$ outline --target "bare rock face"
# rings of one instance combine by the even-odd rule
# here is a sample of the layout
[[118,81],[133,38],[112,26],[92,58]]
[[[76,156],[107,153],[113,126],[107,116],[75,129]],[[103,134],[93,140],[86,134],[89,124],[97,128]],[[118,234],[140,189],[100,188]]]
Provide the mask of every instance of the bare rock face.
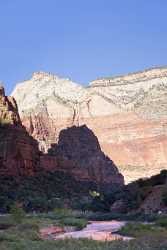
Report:
[[125,177],[126,182],[158,173],[167,166],[167,97],[167,68],[156,68],[123,76],[104,78],[98,79],[92,82],[89,87],[84,88],[67,79],[63,79],[53,75],[41,72],[34,74],[31,80],[25,81],[17,85],[12,95],[16,98],[18,105],[21,118],[29,133],[39,141],[40,149],[46,152],[52,143],[58,142],[59,134],[62,129],[75,125],[80,126],[85,124],[95,133],[99,140],[102,149],[116,164]]
[[18,112],[17,105],[15,99],[13,97],[9,97],[5,96],[5,91],[3,86],[0,86],[0,119],[1,123],[9,123],[14,125],[18,124],[17,125],[21,123],[20,118]]
[[32,175],[38,170],[40,157],[39,156],[38,143],[27,133],[26,129],[22,126],[18,112],[16,103],[13,97],[9,97],[5,96],[5,92],[3,87],[0,87],[0,174],[16,176],[28,175]]
[[39,171],[53,171],[51,172],[61,171],[75,179],[79,183],[89,183],[91,187],[98,187],[101,189],[106,188],[111,189],[114,185],[121,187],[124,183],[123,178],[112,161],[102,153],[97,139],[94,135],[92,131],[85,126],[81,127],[74,127],[61,131],[59,139],[58,145],[52,145],[49,151],[49,154],[42,154],[39,150],[37,141],[32,137],[28,133],[22,125],[18,112],[17,105],[13,97],[9,97],[5,96],[5,92],[3,87],[0,87],[0,175],[9,175],[19,177],[34,175],[38,174]]
[[79,117],[80,113],[79,106],[83,104],[85,107],[85,101],[88,102],[89,100],[89,95],[86,89],[73,82],[68,79],[64,79],[47,73],[42,72],[38,72],[33,74],[32,79],[24,82],[17,85],[16,88],[12,94],[15,98],[17,102],[22,121],[25,126],[30,134],[39,141],[40,149],[46,153],[51,144],[58,141],[59,133],[62,129],[75,124],[79,125]]
[[56,156],[57,162],[57,170],[62,169],[60,170],[69,173],[77,180],[84,182],[90,182],[94,183],[101,189],[109,189],[114,187],[112,186],[119,187],[124,184],[124,180],[123,176],[119,173],[117,168],[113,162],[102,152],[97,138],[91,130],[86,126],[84,125],[79,127],[75,126],[65,129],[60,132],[58,144],[53,145],[49,150],[48,155]]

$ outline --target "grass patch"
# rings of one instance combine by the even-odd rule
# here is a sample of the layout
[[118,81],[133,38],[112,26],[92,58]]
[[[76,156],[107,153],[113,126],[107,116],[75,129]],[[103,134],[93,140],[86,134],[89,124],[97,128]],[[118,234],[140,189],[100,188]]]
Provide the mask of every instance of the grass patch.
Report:
[[72,218],[65,218],[60,220],[60,225],[63,226],[70,226],[74,227],[78,230],[80,230],[86,227],[88,223],[88,221],[84,219]]
[[4,228],[4,230],[9,228],[15,226],[16,224],[13,220],[11,216],[1,216],[0,219],[0,230],[3,230]]
[[55,208],[54,211],[54,218],[56,219],[60,219],[68,217],[74,216],[73,211],[71,209],[63,208]]
[[90,240],[85,239],[79,240],[67,239],[69,240],[51,241],[34,241],[27,239],[21,239],[17,241],[8,241],[0,243],[0,249],[3,250],[163,250],[167,249],[167,246],[165,242],[162,242],[162,238],[156,238],[156,239],[152,237],[151,238],[147,237],[149,238],[144,238],[139,240],[128,242],[119,241],[107,242],[101,242]]
[[[135,239],[129,242],[124,242],[120,240],[111,242],[101,242],[85,239],[81,239],[77,240],[71,239],[57,241],[49,240],[42,240],[39,236],[39,228],[51,225],[60,223],[63,225],[72,226],[76,227],[80,229],[86,226],[88,220],[82,219],[84,218],[65,217],[59,220],[56,220],[49,216],[54,216],[54,213],[50,214],[38,214],[34,216],[30,215],[26,216],[21,224],[13,224],[12,228],[2,231],[0,231],[0,250],[142,250],[167,250],[167,231],[164,227],[160,227],[158,224],[152,225],[153,224],[130,223],[128,224],[120,230],[120,233],[131,236],[136,237]],[[1,217],[4,224],[11,224],[11,216],[4,216],[6,217]]]
[[129,223],[125,225],[119,232],[121,234],[126,236],[137,237],[137,238],[140,237],[144,236],[151,233],[151,234],[156,233],[166,233],[166,237],[167,236],[167,232],[164,228],[156,226],[155,224],[150,224],[134,223]]
[[26,215],[22,221],[20,222],[22,223],[18,223],[14,220],[12,215],[8,215],[4,216],[1,216],[0,219],[0,229],[8,229],[13,228],[11,229],[18,227],[16,228],[34,229],[38,230],[40,228],[47,227],[51,225],[57,225],[58,223],[59,222],[55,220],[50,218],[40,216],[40,215],[35,216],[31,215]]
[[135,221],[143,221],[152,222],[157,220],[160,216],[156,214],[149,214],[133,213],[127,214],[113,213],[107,212],[109,213],[95,212],[87,212],[85,213],[81,213],[78,217],[87,219],[88,220],[106,221],[111,220],[118,220]]

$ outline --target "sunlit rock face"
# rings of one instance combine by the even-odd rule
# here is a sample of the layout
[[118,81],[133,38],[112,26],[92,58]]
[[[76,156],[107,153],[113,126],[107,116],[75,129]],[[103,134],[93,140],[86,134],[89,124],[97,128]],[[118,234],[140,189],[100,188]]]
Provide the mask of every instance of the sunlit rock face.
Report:
[[59,134],[62,129],[75,125],[75,126],[86,124],[95,134],[98,138],[102,149],[119,167],[125,178],[126,182],[136,179],[140,177],[150,176],[157,173],[167,166],[167,68],[157,68],[135,73],[123,76],[103,78],[92,81],[87,89],[82,87],[68,79],[64,79],[54,75],[41,72],[34,73],[31,79],[18,84],[12,94],[17,101],[21,118],[29,133],[39,141],[40,149],[46,152],[51,144],[58,141]]
[[39,170],[40,157],[38,147],[38,143],[27,133],[26,129],[22,126],[21,121],[19,116],[16,102],[14,98],[5,96],[5,92],[3,87],[0,87],[0,175],[10,175],[15,176],[32,175]]
[[58,139],[59,133],[61,129],[79,123],[80,113],[80,105],[85,107],[89,101],[89,94],[86,89],[73,82],[68,79],[65,79],[43,72],[33,73],[32,79],[24,82],[17,85],[12,95],[16,98],[18,104],[19,110],[22,120],[28,131],[31,134],[39,141],[40,149],[46,153],[51,144],[51,143],[55,143]]
[[11,123],[9,124],[17,125],[21,124],[20,117],[19,118],[18,110],[16,102],[14,98],[9,96],[10,97],[5,96],[5,92],[4,87],[0,85],[0,118],[1,124],[4,123]]

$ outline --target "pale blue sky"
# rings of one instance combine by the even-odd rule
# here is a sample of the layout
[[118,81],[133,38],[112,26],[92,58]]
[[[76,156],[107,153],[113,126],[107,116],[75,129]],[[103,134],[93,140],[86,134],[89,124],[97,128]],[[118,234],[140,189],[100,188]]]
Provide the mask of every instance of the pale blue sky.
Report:
[[100,77],[127,73],[155,66],[160,66],[167,65],[167,0],[0,0],[0,79],[4,82],[8,95],[17,82],[27,79],[31,77],[32,72],[41,70],[51,72],[62,76],[69,77],[77,82],[85,84],[94,79]]

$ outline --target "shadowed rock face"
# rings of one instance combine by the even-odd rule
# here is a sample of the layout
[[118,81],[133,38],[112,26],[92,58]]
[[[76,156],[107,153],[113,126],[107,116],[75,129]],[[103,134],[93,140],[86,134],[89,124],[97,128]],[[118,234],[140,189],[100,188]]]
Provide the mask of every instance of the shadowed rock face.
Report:
[[159,172],[159,171],[167,166],[167,67],[152,69],[123,76],[103,78],[93,81],[88,88],[84,88],[67,79],[64,79],[53,75],[41,72],[34,74],[32,78],[17,85],[13,93],[17,101],[21,118],[29,133],[38,140],[41,150],[46,152],[52,143],[58,142],[59,134],[62,129],[75,125],[79,126],[86,124],[97,136],[102,149],[116,164],[125,177],[126,183],[142,177],[148,177]]
[[[103,154],[97,139],[91,130],[89,130],[86,126],[69,128],[65,130],[61,131],[58,144],[53,146],[49,151],[50,154],[42,154],[39,150],[37,141],[31,137],[22,125],[14,98],[6,97],[4,89],[1,86],[0,91],[0,175],[23,176],[36,175],[39,170],[43,170],[55,172],[57,171],[63,171],[67,176],[71,176],[77,181],[76,183],[82,182],[86,184],[90,187],[111,188],[116,184],[119,186],[123,185],[123,177],[118,172],[117,168],[111,160]],[[63,186],[63,183],[59,184]]]
[[97,138],[91,130],[85,125],[78,127],[74,126],[61,131],[60,133],[59,140],[57,145],[52,145],[51,150],[50,148],[48,154],[56,156],[57,162],[57,166],[62,170],[69,173],[73,176],[78,180],[89,182],[93,182],[97,184],[101,188],[112,188],[114,185],[121,186],[124,184],[123,176],[119,173],[117,168],[113,162],[102,152]]
[[5,96],[5,92],[3,87],[0,87],[0,174],[16,176],[29,175],[33,174],[38,170],[39,166],[39,160],[40,160],[39,156],[38,143],[27,133],[26,129],[22,126],[18,112],[16,103],[13,97],[9,97]]

